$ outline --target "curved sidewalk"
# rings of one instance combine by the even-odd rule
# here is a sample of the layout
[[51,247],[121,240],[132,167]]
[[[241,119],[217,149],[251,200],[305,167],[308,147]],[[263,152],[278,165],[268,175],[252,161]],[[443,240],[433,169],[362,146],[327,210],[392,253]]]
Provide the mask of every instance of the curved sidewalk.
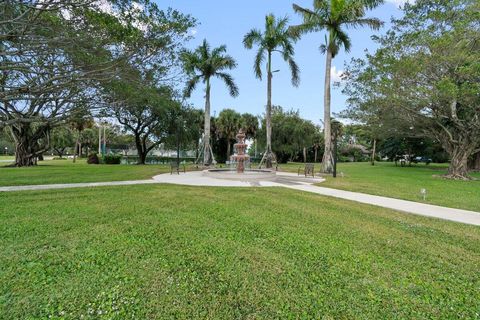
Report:
[[122,186],[127,185],[150,184],[160,183],[154,180],[134,180],[132,181],[124,181],[102,182],[80,183],[58,184],[34,185],[12,186],[0,187],[0,192],[26,191],[41,190],[61,189],[76,188],[92,187],[107,186]]
[[198,186],[221,186],[240,187],[257,186],[264,187],[273,186],[284,187],[300,191],[308,192],[362,203],[400,211],[406,213],[419,215],[453,221],[473,225],[480,226],[480,213],[472,211],[451,208],[398,199],[341,190],[315,186],[313,184],[325,181],[321,178],[307,178],[299,177],[295,174],[283,173],[278,173],[276,180],[266,181],[261,181],[257,183],[216,179],[204,176],[199,172],[191,172],[184,175],[159,175],[152,178],[158,181],[164,183]]
[[292,189],[304,191],[318,194],[362,203],[391,209],[408,213],[458,222],[473,225],[480,226],[480,213],[472,211],[445,207],[404,200],[353,192],[310,185],[304,185],[302,186],[284,186]]
[[276,179],[251,182],[246,181],[224,180],[204,176],[202,172],[195,171],[177,175],[163,174],[155,176],[150,180],[120,181],[110,182],[59,184],[19,186],[0,187],[0,192],[57,189],[88,187],[133,185],[144,184],[173,184],[195,186],[236,187],[284,187],[299,191],[307,192],[348,200],[395,210],[407,213],[442,219],[451,221],[480,226],[480,213],[476,212],[433,205],[410,201],[366,194],[315,186],[314,184],[324,181],[320,178],[308,178],[300,177],[295,174],[283,173],[278,173]]

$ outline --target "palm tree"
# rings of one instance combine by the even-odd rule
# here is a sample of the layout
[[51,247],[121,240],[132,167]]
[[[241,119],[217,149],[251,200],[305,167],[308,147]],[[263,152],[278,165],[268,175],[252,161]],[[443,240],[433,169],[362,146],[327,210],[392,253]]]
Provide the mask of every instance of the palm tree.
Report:
[[331,70],[332,60],[339,52],[342,46],[346,52],[349,52],[351,47],[351,41],[344,28],[368,27],[374,30],[378,30],[382,26],[383,22],[376,18],[364,18],[366,10],[372,9],[385,1],[381,0],[314,0],[312,10],[293,4],[294,11],[302,16],[303,20],[302,24],[289,28],[293,35],[299,36],[304,33],[317,32],[325,29],[328,34],[325,43],[320,48],[322,53],[326,53],[326,62],[324,92],[324,102],[325,150],[322,162],[322,172],[331,173],[333,168],[332,162],[333,158],[331,132],[331,117],[330,113],[331,101]]
[[271,135],[272,129],[271,121],[272,113],[272,102],[271,98],[272,92],[272,54],[276,52],[280,53],[284,61],[288,62],[290,67],[292,84],[297,87],[299,83],[299,69],[296,63],[293,59],[294,53],[294,49],[293,45],[299,37],[293,34],[288,32],[288,17],[278,19],[272,14],[265,16],[265,29],[263,33],[257,29],[253,29],[245,35],[243,42],[246,49],[251,49],[254,44],[258,45],[258,50],[256,54],[254,65],[254,71],[257,78],[262,79],[262,64],[267,58],[267,96],[266,119],[267,149],[260,165],[265,160],[267,168],[271,168],[275,156],[272,151]]
[[216,122],[219,135],[227,140],[227,155],[226,159],[229,160],[231,153],[231,145],[235,138],[242,125],[242,119],[241,115],[237,112],[231,109],[225,109],[220,112]]
[[212,163],[210,139],[210,105],[211,77],[219,77],[225,84],[229,90],[231,96],[234,97],[238,96],[239,90],[231,75],[223,71],[234,69],[237,65],[235,60],[230,56],[226,54],[226,45],[211,49],[209,44],[205,39],[201,45],[193,51],[188,50],[184,50],[181,55],[181,59],[183,63],[185,71],[190,77],[187,83],[184,96],[189,97],[199,82],[202,81],[206,87],[205,91],[204,136],[204,145],[203,149],[204,155],[204,165],[208,166]]
[[258,130],[259,125],[259,121],[258,117],[249,113],[245,113],[241,115],[242,128],[243,128],[246,135],[246,139],[251,139],[255,140],[256,138],[256,134]]

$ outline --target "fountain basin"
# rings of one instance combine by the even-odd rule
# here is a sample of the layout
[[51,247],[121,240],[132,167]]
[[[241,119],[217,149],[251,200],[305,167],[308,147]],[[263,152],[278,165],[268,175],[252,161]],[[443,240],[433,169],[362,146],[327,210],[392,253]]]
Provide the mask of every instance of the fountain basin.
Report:
[[203,171],[203,176],[206,176],[212,178],[229,180],[244,181],[250,181],[273,180],[276,178],[276,172],[271,170],[263,169],[254,169],[246,170],[242,173],[238,173],[236,169],[230,169],[209,169]]

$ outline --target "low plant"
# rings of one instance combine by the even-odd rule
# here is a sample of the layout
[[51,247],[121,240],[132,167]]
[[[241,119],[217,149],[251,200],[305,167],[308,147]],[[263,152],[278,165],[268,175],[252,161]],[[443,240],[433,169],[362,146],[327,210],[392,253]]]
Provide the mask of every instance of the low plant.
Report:
[[121,162],[121,155],[113,154],[108,154],[103,156],[103,163],[106,164],[120,164]]
[[99,164],[100,162],[98,155],[96,153],[93,153],[89,154],[89,155],[87,159],[87,163],[90,164]]

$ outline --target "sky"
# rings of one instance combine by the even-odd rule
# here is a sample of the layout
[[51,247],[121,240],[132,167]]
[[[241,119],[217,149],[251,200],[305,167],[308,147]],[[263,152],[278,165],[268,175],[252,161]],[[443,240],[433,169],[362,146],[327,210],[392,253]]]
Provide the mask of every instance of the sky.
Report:
[[[210,0],[155,0],[162,9],[169,7],[191,15],[197,19],[199,24],[192,32],[194,38],[186,44],[192,49],[200,45],[205,38],[213,48],[225,44],[228,53],[236,59],[238,67],[230,72],[238,85],[240,93],[238,97],[232,99],[225,86],[220,80],[212,80],[211,103],[212,115],[217,115],[222,109],[231,108],[241,113],[247,112],[257,115],[263,114],[266,103],[266,77],[261,81],[254,76],[253,67],[255,48],[251,50],[245,49],[242,42],[244,36],[251,28],[257,28],[263,31],[265,15],[271,13],[280,17],[289,16],[291,24],[300,24],[301,18],[293,12],[292,1],[282,0],[244,0],[240,1]],[[273,76],[272,103],[288,110],[299,110],[301,116],[320,125],[323,117],[323,87],[325,72],[325,57],[318,48],[324,42],[325,32],[305,35],[295,46],[295,60],[300,68],[301,84],[296,88],[291,85],[289,67],[278,54],[274,54],[272,64],[273,70],[281,70]],[[385,4],[368,13],[367,17],[377,17],[386,23],[381,30],[374,32],[366,28],[348,30],[352,40],[352,50],[348,53],[342,51],[336,56],[332,64],[332,80],[338,80],[339,76],[344,68],[344,64],[353,58],[363,57],[367,48],[371,53],[377,46],[371,39],[371,35],[384,33],[389,29],[391,17],[399,17],[402,13],[399,7],[407,0],[388,0]],[[346,97],[342,94],[340,89],[332,89],[332,113],[344,110]],[[189,101],[194,107],[204,109],[204,88],[199,84]],[[312,0],[296,0],[296,4],[308,8],[312,8]]]

